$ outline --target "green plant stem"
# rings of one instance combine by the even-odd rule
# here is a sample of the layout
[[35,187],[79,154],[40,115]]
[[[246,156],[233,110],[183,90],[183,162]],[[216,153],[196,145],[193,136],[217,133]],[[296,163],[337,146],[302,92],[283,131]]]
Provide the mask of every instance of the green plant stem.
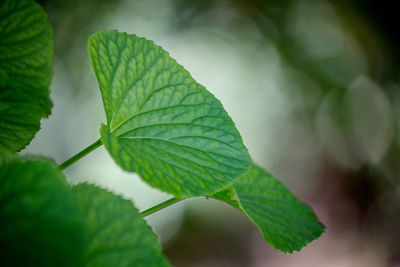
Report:
[[102,145],[102,143],[101,139],[99,139],[94,142],[94,143],[90,145],[86,148],[81,151],[58,166],[62,171],[83,157],[89,153]]
[[167,200],[148,209],[141,212],[140,213],[141,216],[144,217],[145,217],[154,213],[175,203],[180,202],[178,201],[182,200],[174,197]]

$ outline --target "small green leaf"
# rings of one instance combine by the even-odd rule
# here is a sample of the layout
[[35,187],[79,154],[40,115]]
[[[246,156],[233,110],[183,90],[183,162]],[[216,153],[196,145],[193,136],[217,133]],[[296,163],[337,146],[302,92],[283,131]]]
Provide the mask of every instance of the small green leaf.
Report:
[[301,202],[279,181],[275,179],[258,166],[253,165],[248,171],[236,180],[232,186],[218,193],[213,195],[214,198],[222,200],[237,208],[249,217],[260,230],[267,242],[277,249],[286,252],[298,251],[312,241],[318,238],[324,231],[324,227],[318,220],[313,212],[308,206]]
[[103,189],[87,184],[80,184],[73,187],[72,190],[79,204],[81,213],[86,222],[87,232],[87,247],[84,254],[83,266],[111,266],[115,267],[132,266],[154,267],[171,266],[163,256],[156,236],[139,214],[137,210],[131,202]]
[[24,160],[8,157],[0,159],[0,246],[1,254],[0,261],[2,266],[75,266],[79,263],[84,245],[83,232],[84,226],[79,213],[78,208],[65,179],[54,162],[42,159]]
[[250,167],[251,159],[234,124],[219,101],[201,85],[197,83],[183,67],[170,57],[168,53],[151,41],[132,35],[115,31],[101,31],[92,35],[89,40],[89,51],[94,71],[100,87],[107,119],[107,126],[103,125],[101,129],[101,136],[105,146],[115,161],[125,170],[138,173],[148,183],[154,187],[179,197],[199,196],[216,192],[227,186],[238,176]]
[[52,29],[47,20],[47,15],[40,6],[32,0],[2,0],[0,4],[0,126],[0,150],[15,152],[21,150],[29,143],[40,128],[40,119],[49,115],[52,107],[52,103],[49,97],[49,88],[51,80],[51,62],[53,51]]

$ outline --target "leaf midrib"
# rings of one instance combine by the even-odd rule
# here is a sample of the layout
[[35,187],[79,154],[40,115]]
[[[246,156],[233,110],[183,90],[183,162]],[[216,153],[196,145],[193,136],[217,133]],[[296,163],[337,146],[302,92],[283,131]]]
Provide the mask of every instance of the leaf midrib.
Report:
[[[113,128],[111,130],[112,133],[116,131],[124,125],[130,120],[141,115],[152,112],[170,108],[179,107],[191,107],[196,105],[205,104],[207,103],[199,103],[201,104],[181,105],[183,104],[174,105],[147,110],[143,111],[139,110],[139,112],[135,114],[132,115],[124,120]],[[175,86],[173,85],[168,85],[157,89],[157,91],[171,86]],[[115,113],[114,112],[113,119],[115,115]],[[112,123],[109,124],[112,125]],[[155,92],[154,90],[153,93]]]

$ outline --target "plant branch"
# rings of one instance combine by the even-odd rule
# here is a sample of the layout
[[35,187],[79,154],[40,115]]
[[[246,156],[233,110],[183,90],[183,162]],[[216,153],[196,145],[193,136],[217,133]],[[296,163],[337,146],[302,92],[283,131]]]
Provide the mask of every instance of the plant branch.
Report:
[[175,198],[175,197],[167,200],[148,209],[141,212],[140,213],[141,216],[144,217],[145,217],[154,213],[171,205],[180,201],[182,199]]
[[83,157],[89,153],[102,145],[102,143],[101,139],[99,139],[94,142],[94,143],[90,145],[86,148],[81,151],[58,166],[62,171]]

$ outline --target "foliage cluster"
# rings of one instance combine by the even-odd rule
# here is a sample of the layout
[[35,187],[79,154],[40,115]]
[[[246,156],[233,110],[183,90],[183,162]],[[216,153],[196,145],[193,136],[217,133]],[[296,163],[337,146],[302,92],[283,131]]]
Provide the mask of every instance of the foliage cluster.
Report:
[[[22,157],[15,154],[27,146],[40,128],[40,120],[50,115],[52,104],[49,94],[53,50],[52,29],[42,8],[32,0],[2,0],[0,4],[0,180],[0,228],[1,266],[169,266],[167,259],[163,256],[156,236],[143,217],[178,201],[194,197],[205,196],[225,201],[246,215],[259,228],[266,240],[275,248],[285,252],[292,252],[300,249],[321,235],[324,229],[310,208],[298,200],[284,185],[253,163],[234,124],[219,101],[161,48],[150,41],[135,35],[105,30],[94,33],[89,39],[88,50],[101,93],[107,121],[100,129],[100,139],[59,166],[52,160],[37,156]],[[114,160],[124,170],[137,173],[151,186],[175,197],[140,213],[131,202],[97,186],[85,183],[73,186],[67,184],[63,170],[102,144]]]

